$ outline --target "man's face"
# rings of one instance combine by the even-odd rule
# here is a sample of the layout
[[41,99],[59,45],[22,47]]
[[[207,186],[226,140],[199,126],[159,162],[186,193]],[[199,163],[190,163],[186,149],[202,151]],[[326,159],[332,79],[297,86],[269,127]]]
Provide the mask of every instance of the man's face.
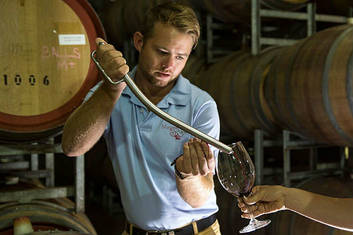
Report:
[[191,35],[179,31],[174,27],[160,23],[156,23],[151,37],[147,39],[143,39],[141,46],[136,49],[140,52],[139,61],[139,69],[142,73],[143,76],[152,86],[162,88],[173,82],[183,69],[191,51],[193,46],[193,39]]

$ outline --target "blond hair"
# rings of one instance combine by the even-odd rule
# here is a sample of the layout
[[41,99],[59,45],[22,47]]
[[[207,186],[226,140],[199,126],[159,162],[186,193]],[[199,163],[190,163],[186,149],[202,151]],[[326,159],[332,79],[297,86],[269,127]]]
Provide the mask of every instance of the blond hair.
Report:
[[154,26],[156,22],[161,22],[159,23],[170,25],[175,27],[182,32],[189,34],[193,37],[193,47],[195,48],[198,42],[200,35],[200,27],[198,19],[194,11],[188,6],[180,3],[170,1],[165,3],[158,5],[150,9],[147,13],[143,24],[140,30],[146,40],[152,36]]

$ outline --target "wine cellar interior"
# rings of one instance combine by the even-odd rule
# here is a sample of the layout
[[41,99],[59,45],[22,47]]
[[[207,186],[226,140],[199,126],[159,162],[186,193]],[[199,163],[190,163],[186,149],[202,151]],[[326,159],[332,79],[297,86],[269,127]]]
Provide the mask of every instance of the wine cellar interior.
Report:
[[[353,136],[353,4],[351,0],[328,1],[292,0],[182,0],[196,11],[201,25],[201,36],[197,47],[191,54],[182,74],[193,83],[209,93],[217,103],[221,124],[221,142],[228,144],[242,140],[256,167],[255,185],[281,185],[300,188],[325,195],[341,197],[353,197],[353,163],[352,156]],[[85,25],[89,30],[86,34],[92,44],[96,37],[102,37],[122,51],[130,68],[137,64],[138,55],[132,43],[131,36],[141,22],[146,9],[164,1],[160,0],[51,0],[58,6],[50,13],[46,0],[0,0],[1,23],[0,58],[2,69],[0,76],[0,209],[0,235],[13,234],[16,218],[29,217],[35,231],[59,230],[74,231],[78,234],[97,234],[102,235],[121,234],[125,225],[125,215],[121,204],[119,190],[103,138],[84,156],[73,158],[64,155],[61,146],[62,127],[68,117],[81,102],[90,88],[97,83],[98,71],[87,67],[90,76],[81,81],[58,85],[55,89],[67,89],[58,95],[53,89],[47,93],[39,89],[33,92],[21,84],[28,82],[34,87],[39,83],[44,86],[51,82],[51,78],[65,79],[64,74],[52,72],[51,58],[62,59],[59,65],[66,72],[78,65],[83,67],[90,63],[90,46],[84,46],[78,60],[76,51],[70,51],[63,55],[53,47],[40,55],[48,58],[48,64],[39,65],[31,59],[32,52],[51,44],[50,38],[31,38],[32,34],[41,23],[21,15],[21,6],[37,15],[43,14],[43,23],[54,12],[62,12],[62,18],[71,18]],[[257,234],[351,234],[312,221],[288,211],[261,216],[272,220],[270,226],[252,233]],[[215,188],[219,210],[217,215],[223,235],[236,234],[248,221],[242,218],[236,199],[222,188],[215,176]],[[20,63],[9,61],[7,53],[26,58]],[[15,20],[10,17],[24,17],[28,25],[16,25]],[[29,108],[21,112],[15,108],[18,104],[26,103]],[[12,92],[7,92],[11,85],[24,88]],[[69,75],[75,76],[82,75],[78,68]],[[43,108],[39,107],[43,99],[47,101]],[[15,32],[22,32],[26,36],[16,36]],[[28,78],[31,68],[37,69]],[[74,15],[68,8],[76,9]],[[64,29],[68,26],[64,23],[60,26]],[[41,45],[35,40],[44,40]]]

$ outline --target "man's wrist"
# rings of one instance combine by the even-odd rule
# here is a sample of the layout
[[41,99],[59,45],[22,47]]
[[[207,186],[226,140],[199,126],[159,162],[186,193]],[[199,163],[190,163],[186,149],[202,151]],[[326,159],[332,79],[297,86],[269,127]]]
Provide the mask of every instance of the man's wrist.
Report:
[[120,85],[113,85],[108,83],[110,82],[104,81],[103,81],[101,85],[101,88],[106,95],[114,102],[116,102],[120,96],[124,89],[125,88],[121,89],[120,87],[117,87]]

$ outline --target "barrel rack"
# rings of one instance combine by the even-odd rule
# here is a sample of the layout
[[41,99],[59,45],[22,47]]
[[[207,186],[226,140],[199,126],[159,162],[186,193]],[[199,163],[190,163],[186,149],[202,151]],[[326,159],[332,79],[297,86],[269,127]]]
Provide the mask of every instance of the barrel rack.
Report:
[[217,22],[217,20],[209,13],[207,13],[206,16],[205,24],[206,30],[206,62],[209,63],[213,63],[223,56],[229,55],[232,51],[232,50],[224,48],[220,48],[219,45],[217,49],[215,46],[215,40],[220,38],[219,37],[215,31],[216,30],[227,30],[227,32],[231,33],[232,29],[232,25]]
[[[291,186],[293,180],[299,180],[318,175],[331,175],[342,174],[345,166],[345,161],[348,155],[348,147],[340,148],[339,162],[334,164],[318,164],[318,160],[317,149],[324,147],[331,147],[326,144],[321,144],[311,140],[306,139],[297,133],[286,130],[283,130],[281,139],[272,140],[263,138],[265,135],[263,130],[257,129],[254,134],[254,153],[255,157],[256,179],[256,184],[264,184],[264,176],[272,174],[272,172],[264,168],[264,147],[275,147],[282,146],[283,154],[283,184],[286,186]],[[309,149],[309,155],[310,169],[306,171],[300,171],[292,172],[291,165],[291,151],[302,149]]]
[[[307,140],[298,134],[287,130],[282,130],[282,139],[270,140],[265,140],[265,132],[259,129],[254,131],[254,149],[256,173],[256,184],[263,184],[265,172],[263,155],[265,147],[283,146],[283,184],[286,186],[290,186],[293,180],[303,179],[314,175],[333,174],[342,173],[345,165],[345,158],[348,154],[348,147],[341,148],[340,161],[334,168],[318,169],[317,166],[317,148],[328,146],[324,144],[316,143],[310,140]],[[263,9],[261,7],[260,0],[251,0],[251,52],[254,56],[260,53],[263,45],[272,45],[285,46],[294,44],[299,40],[276,38],[262,37],[261,32],[261,19],[265,17],[300,20],[307,20],[307,38],[316,32],[316,22],[319,21],[335,23],[346,23],[349,17],[319,14],[316,13],[316,3],[306,3],[306,12],[297,12]],[[310,171],[295,172],[291,172],[291,150],[309,149],[310,153]],[[350,17],[352,17],[352,9],[350,9]]]
[[[0,171],[5,171],[9,172],[11,176],[15,176],[30,179],[34,179],[45,178],[45,188],[4,192],[0,192],[0,203],[11,202],[9,201],[29,202],[36,199],[47,199],[67,197],[75,197],[75,206],[74,210],[76,213],[85,212],[85,186],[84,163],[84,156],[75,157],[75,186],[59,187],[55,187],[54,164],[54,154],[64,153],[63,152],[60,144],[56,144],[53,139],[49,139],[49,141],[42,143],[18,144],[0,144],[0,158],[5,157],[12,157],[30,155],[30,163],[20,158],[16,161],[4,163],[0,163]],[[45,169],[39,169],[39,159],[41,158],[40,154],[44,154],[45,159]],[[10,171],[15,169],[27,170],[25,171]]]
[[[307,36],[311,36],[312,34],[316,32],[316,22],[320,21],[324,22],[339,23],[348,23],[348,17],[331,15],[323,14],[316,14],[316,3],[306,3],[306,12],[296,12],[264,9],[261,8],[260,0],[251,0],[251,51],[253,55],[257,55],[261,50],[261,45],[279,45],[283,46],[288,45],[292,45],[299,40],[276,38],[262,37],[261,32],[261,19],[265,17],[286,19],[303,20],[307,20]],[[352,14],[352,9],[350,9],[350,14]]]

